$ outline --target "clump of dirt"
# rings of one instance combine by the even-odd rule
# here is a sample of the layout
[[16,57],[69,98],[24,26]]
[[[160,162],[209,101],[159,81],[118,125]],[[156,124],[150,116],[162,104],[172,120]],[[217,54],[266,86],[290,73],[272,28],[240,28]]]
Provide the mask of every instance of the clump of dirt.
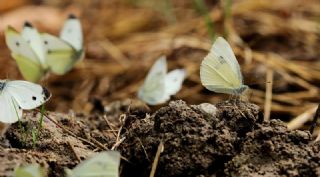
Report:
[[222,176],[238,176],[271,175],[276,176],[285,175],[289,176],[310,175],[316,176],[316,172],[319,168],[320,163],[319,158],[319,144],[309,145],[311,141],[311,137],[309,133],[302,131],[289,131],[281,121],[275,120],[268,122],[263,122],[262,114],[257,106],[251,103],[233,100],[235,101],[227,101],[216,105],[217,109],[216,113],[208,114],[198,105],[188,106],[184,101],[176,101],[172,102],[166,107],[160,109],[152,115],[144,114],[138,112],[128,115],[123,134],[127,139],[118,147],[123,156],[127,158],[131,163],[123,163],[122,176],[130,176],[135,173],[138,176],[148,176],[150,172],[157,148],[161,141],[164,145],[164,150],[160,156],[156,176],[209,176],[213,175]]
[[291,131],[287,130],[285,125],[282,121],[276,120],[271,120],[270,122],[266,122],[262,124],[258,124],[256,129],[252,132],[248,133],[245,140],[242,144],[241,151],[230,161],[226,164],[225,172],[227,176],[309,176],[320,176],[320,153],[319,144],[315,144],[311,143],[311,137],[309,133],[297,130],[295,131]]
[[[3,161],[15,161],[15,163],[8,168],[1,170],[0,174],[6,174],[3,176],[13,176],[12,170],[19,165],[30,163],[38,163],[47,168],[50,175],[60,177],[64,176],[64,168],[68,167],[69,168],[75,166],[78,162],[77,156],[80,158],[84,158],[92,153],[91,147],[87,145],[82,141],[77,138],[77,136],[73,136],[65,132],[50,121],[46,120],[43,122],[43,126],[39,132],[38,138],[35,142],[32,135],[32,131],[36,134],[39,123],[40,114],[27,113],[24,120],[23,118],[20,123],[13,124],[6,133],[6,138],[9,142],[11,148],[5,148],[1,155]],[[55,117],[58,121],[60,125],[66,127],[71,130],[76,135],[84,128],[67,114],[52,114],[51,117]]]
[[170,102],[168,106],[163,107],[153,113],[149,114],[143,109],[128,102],[115,102],[106,107],[103,114],[99,113],[88,116],[74,113],[66,114],[48,113],[58,124],[45,120],[36,144],[34,146],[30,130],[39,125],[38,120],[41,115],[36,113],[28,113],[21,123],[13,124],[2,139],[0,139],[0,157],[3,163],[0,169],[0,176],[13,176],[12,170],[21,164],[32,163],[38,163],[47,168],[50,176],[55,177],[64,177],[64,168],[72,168],[84,159],[93,153],[113,148],[120,151],[127,160],[123,160],[121,164],[121,176],[149,176],[151,168],[160,141],[164,144],[164,150],[160,156],[156,172],[156,177],[169,176],[319,176],[320,166],[319,143],[312,144],[311,136],[308,132],[296,130],[290,132],[281,120],[273,120],[269,122],[263,122],[263,116],[258,106],[250,103],[237,100],[231,100],[214,105],[210,104],[188,105],[182,100]]

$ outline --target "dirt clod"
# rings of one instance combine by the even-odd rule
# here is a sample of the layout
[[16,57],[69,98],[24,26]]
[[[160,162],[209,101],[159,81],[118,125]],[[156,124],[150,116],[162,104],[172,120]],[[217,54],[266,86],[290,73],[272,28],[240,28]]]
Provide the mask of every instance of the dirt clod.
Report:
[[[13,169],[17,166],[29,163],[39,163],[49,171],[49,176],[58,177],[64,176],[64,168],[72,168],[79,163],[79,158],[83,160],[91,154],[98,151],[103,151],[105,147],[110,148],[121,139],[125,140],[115,147],[129,161],[123,160],[121,164],[121,176],[149,176],[151,168],[160,141],[164,144],[164,150],[160,155],[159,161],[156,172],[156,177],[173,176],[314,176],[319,176],[320,164],[319,143],[314,143],[309,132],[297,130],[288,130],[283,122],[279,120],[272,120],[268,122],[263,122],[263,116],[258,106],[250,103],[237,100],[230,100],[214,105],[206,105],[206,112],[201,105],[188,105],[183,101],[179,100],[170,102],[168,106],[163,107],[151,114],[139,109],[131,109],[124,117],[122,105],[103,115],[93,115],[89,116],[69,114],[50,114],[64,128],[73,131],[73,136],[46,119],[40,132],[38,140],[34,147],[32,143],[32,137],[29,131],[38,125],[39,114],[27,114],[25,119],[19,124],[13,124],[8,130],[5,137],[1,139],[1,147],[0,157],[4,163],[0,170],[0,175],[11,176]],[[118,130],[122,126],[120,137],[112,130]],[[21,132],[23,126],[27,132]],[[214,111],[207,110],[210,108],[215,109]],[[122,116],[124,122],[119,121]]]
[[[309,133],[302,131],[289,131],[281,121],[277,120],[273,120],[270,122],[263,122],[261,113],[258,106],[246,102],[230,100],[216,105],[218,111],[210,117],[200,109],[201,107],[193,105],[189,107],[184,101],[176,101],[172,102],[166,107],[160,109],[152,115],[129,115],[128,122],[125,126],[125,131],[123,135],[127,139],[119,146],[123,156],[127,157],[131,163],[124,164],[123,172],[123,176],[130,176],[130,174],[136,174],[139,176],[148,176],[156,151],[160,141],[164,142],[164,151],[161,153],[157,170],[156,176],[209,176],[213,175],[222,176],[259,176],[269,175],[278,176],[283,175],[292,176],[307,175],[316,176],[320,164],[319,157],[318,144],[310,145],[311,137]],[[312,160],[311,166],[307,166]]]

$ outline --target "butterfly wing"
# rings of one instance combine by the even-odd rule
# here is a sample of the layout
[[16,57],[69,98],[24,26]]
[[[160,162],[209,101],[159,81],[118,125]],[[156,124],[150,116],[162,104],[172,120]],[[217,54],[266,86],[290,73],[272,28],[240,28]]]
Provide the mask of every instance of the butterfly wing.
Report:
[[22,36],[27,42],[31,47],[40,60],[40,61],[44,68],[46,68],[46,54],[47,52],[43,42],[40,34],[39,33],[30,23],[26,22],[21,33]]
[[29,60],[29,59],[21,55],[12,53],[11,55],[16,61],[19,69],[23,77],[27,80],[33,82],[38,82],[45,74],[45,69],[44,71],[40,63],[34,62],[33,60]]
[[13,123],[19,120],[22,116],[22,110],[19,106],[15,99],[12,97],[5,86],[1,84],[6,84],[6,81],[1,80],[0,83],[3,87],[1,88],[3,88],[0,92],[0,121],[4,123]]
[[64,25],[60,33],[60,38],[69,43],[75,50],[79,51],[83,49],[83,35],[80,20],[73,15],[71,14],[64,24]]
[[[223,56],[217,56],[216,52],[211,50],[207,56],[204,59],[201,64],[200,69],[200,78],[203,85],[209,90],[221,93],[235,94],[233,90],[236,90],[242,86],[242,83],[235,72],[234,73],[232,67]],[[225,89],[220,89],[223,88]]]
[[221,57],[225,59],[228,64],[231,68],[234,73],[236,73],[237,78],[243,83],[243,80],[239,64],[230,45],[229,44],[223,37],[218,37],[214,43],[211,49],[216,57]]
[[119,177],[120,154],[120,153],[116,151],[106,151],[108,152],[104,152],[98,153],[89,159],[84,161],[77,166],[72,170],[66,170],[67,174],[68,177],[91,177],[95,176],[104,177]]
[[181,88],[183,82],[186,76],[186,71],[183,69],[176,69],[174,70],[169,72],[166,76],[165,80],[165,84],[166,94],[171,95],[175,95]]
[[170,97],[166,92],[165,87],[165,81],[167,70],[167,65],[166,58],[164,57],[160,57],[154,64],[150,70],[142,86],[139,90],[138,93],[138,97],[142,100],[151,105],[154,105],[163,103],[167,101]]
[[42,34],[42,38],[44,42],[47,52],[47,59],[46,61],[51,71],[56,74],[61,75],[65,74],[67,72],[72,69],[72,68],[78,59],[79,59],[80,55],[72,46],[60,39],[52,35],[48,34]]
[[5,88],[10,95],[12,96],[19,106],[23,109],[29,110],[38,107],[44,103],[49,99],[51,95],[48,91],[48,90],[41,86],[27,81],[22,81],[16,80],[18,81],[7,81],[6,84]]
[[41,165],[38,164],[30,164],[28,165],[23,167],[19,167],[15,168],[14,174],[16,174],[13,176],[18,177],[45,177],[46,175],[45,169],[39,166]]
[[35,82],[39,81],[42,77],[44,75],[45,71],[42,66],[40,60],[26,40],[13,28],[9,26],[6,30],[5,33],[6,44],[11,51],[12,52],[12,56],[16,61],[18,66],[21,73],[25,79],[30,81]]

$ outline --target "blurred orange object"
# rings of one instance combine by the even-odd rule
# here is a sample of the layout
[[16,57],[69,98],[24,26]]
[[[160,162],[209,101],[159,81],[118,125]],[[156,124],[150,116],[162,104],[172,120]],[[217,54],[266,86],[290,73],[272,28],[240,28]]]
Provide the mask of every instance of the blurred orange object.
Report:
[[57,33],[60,29],[61,28],[63,23],[67,17],[69,13],[72,13],[79,17],[79,14],[80,10],[74,8],[70,8],[66,10],[63,11],[53,7],[45,6],[37,6],[31,5],[29,6],[25,6],[8,12],[2,15],[1,14],[0,20],[1,18],[0,25],[0,36],[3,37],[3,33],[7,26],[10,25],[19,30],[21,29],[25,21],[29,21],[30,22],[34,25],[41,31],[45,31],[51,33]]
[[0,0],[0,13],[3,13],[4,12],[12,9],[15,8],[25,5],[29,4],[32,2],[29,0],[9,0],[11,1],[5,0]]

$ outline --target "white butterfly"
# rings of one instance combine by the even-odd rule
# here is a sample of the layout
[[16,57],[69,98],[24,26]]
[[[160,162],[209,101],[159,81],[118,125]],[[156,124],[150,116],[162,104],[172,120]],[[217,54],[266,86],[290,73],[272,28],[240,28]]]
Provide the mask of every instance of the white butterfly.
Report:
[[183,69],[176,69],[168,73],[167,72],[167,65],[166,58],[162,55],[155,63],[150,70],[142,86],[139,90],[138,93],[138,97],[145,102],[150,105],[155,105],[164,103],[169,100],[171,95],[175,95],[181,88],[183,82],[186,76],[186,71]]
[[22,81],[18,80],[14,81],[4,80],[0,80],[0,122],[7,123],[13,123],[19,120],[22,116],[23,110],[30,110],[40,106],[44,103],[49,99],[51,95],[48,90],[41,86],[27,81]]
[[81,26],[79,20],[73,16],[71,16],[66,21],[60,35],[60,39],[54,36],[46,33],[40,34],[30,23],[26,22],[20,35],[13,27],[8,27],[5,32],[6,42],[12,53],[12,57],[16,60],[20,71],[25,79],[33,82],[37,82],[49,71],[59,75],[65,74],[67,72],[73,67],[76,62],[83,58],[84,54],[83,45],[83,40]]
[[101,152],[96,154],[92,157],[82,162],[73,169],[72,170],[68,169],[65,169],[66,173],[68,177],[119,177],[120,155],[120,153],[116,151],[107,151],[105,152]]
[[218,37],[214,43],[208,55],[204,59],[201,64],[200,69],[200,75],[201,81],[204,87],[211,91],[222,93],[232,94],[239,95],[249,87],[243,84],[243,80],[239,64],[230,46],[226,40],[222,37]]

